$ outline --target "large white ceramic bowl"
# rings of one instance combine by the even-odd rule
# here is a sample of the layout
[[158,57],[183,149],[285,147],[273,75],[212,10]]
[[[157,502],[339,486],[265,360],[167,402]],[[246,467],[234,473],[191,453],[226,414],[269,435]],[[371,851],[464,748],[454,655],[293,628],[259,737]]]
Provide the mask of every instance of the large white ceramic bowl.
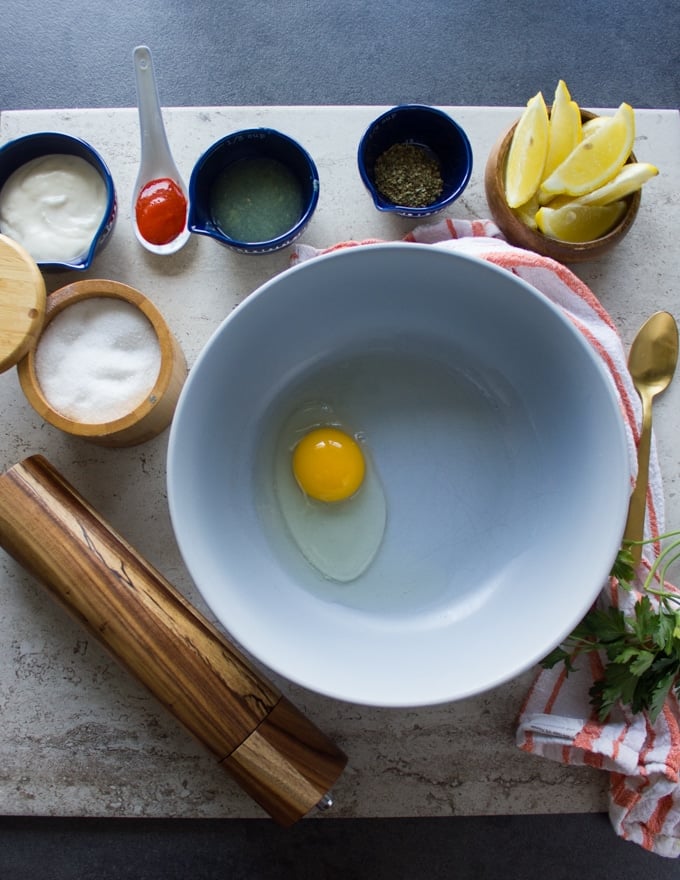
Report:
[[[294,267],[260,287],[223,322],[200,355],[184,387],[171,430],[168,469],[169,508],[179,545],[191,575],[214,614],[238,643],[270,669],[314,691],[360,704],[407,707],[449,701],[489,690],[537,663],[583,617],[605,580],[621,540],[629,492],[628,460],[623,426],[611,380],[578,331],[537,291],[503,270],[476,259],[427,246],[390,244],[351,248]],[[309,397],[335,402],[362,434],[386,495],[387,525],[381,549],[368,571],[348,585],[325,580],[305,561],[283,524],[272,487],[275,438],[287,415]]]

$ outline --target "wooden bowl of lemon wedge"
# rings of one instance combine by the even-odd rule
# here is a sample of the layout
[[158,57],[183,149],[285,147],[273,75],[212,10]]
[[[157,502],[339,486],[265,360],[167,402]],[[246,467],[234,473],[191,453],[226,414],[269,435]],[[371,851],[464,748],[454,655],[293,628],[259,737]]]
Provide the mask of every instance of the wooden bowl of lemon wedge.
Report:
[[637,215],[641,198],[640,186],[659,172],[652,164],[638,162],[632,150],[635,133],[634,110],[624,103],[611,115],[598,116],[580,108],[571,98],[564,82],[560,80],[552,107],[547,107],[540,92],[531,99],[522,115],[499,139],[490,152],[485,171],[486,196],[492,216],[509,242],[565,263],[586,261],[599,257],[621,241],[630,229]]

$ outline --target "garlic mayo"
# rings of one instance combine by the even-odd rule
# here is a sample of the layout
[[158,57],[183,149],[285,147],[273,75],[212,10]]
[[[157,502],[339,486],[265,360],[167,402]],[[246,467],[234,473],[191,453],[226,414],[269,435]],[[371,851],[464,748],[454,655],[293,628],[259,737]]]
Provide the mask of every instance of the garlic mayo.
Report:
[[105,215],[107,204],[107,194],[105,182],[95,168],[81,157],[64,154],[51,154],[30,160],[12,173],[0,191],[0,231],[22,245],[36,261],[65,261],[77,258],[88,249]]

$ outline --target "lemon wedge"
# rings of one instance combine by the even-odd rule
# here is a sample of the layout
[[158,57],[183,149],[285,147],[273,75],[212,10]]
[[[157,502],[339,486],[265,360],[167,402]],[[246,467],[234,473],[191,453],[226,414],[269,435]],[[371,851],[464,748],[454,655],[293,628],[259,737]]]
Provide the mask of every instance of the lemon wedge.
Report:
[[620,171],[631,152],[635,134],[635,124],[634,111],[630,105],[622,103],[615,114],[599,125],[590,136],[580,142],[560,165],[540,185],[540,199],[544,204],[551,196],[565,193],[574,196],[581,196],[605,184]]
[[582,135],[582,139],[586,139],[596,132],[603,124],[607,124],[607,122],[611,117],[604,115],[602,116],[596,116],[582,123],[582,127],[581,131]]
[[553,238],[572,243],[581,243],[595,240],[609,231],[621,218],[626,210],[626,202],[618,201],[607,205],[584,205],[573,202],[557,208],[542,207],[536,212],[535,221],[541,233]]
[[529,201],[537,190],[542,178],[548,149],[549,129],[548,113],[542,93],[538,93],[528,101],[515,129],[507,157],[505,182],[507,203],[510,208],[517,208]]
[[572,100],[564,80],[559,80],[550,114],[548,150],[543,173],[544,178],[548,177],[567,157],[581,140],[581,113],[577,103]]
[[513,212],[523,224],[534,230],[538,228],[535,219],[536,213],[540,206],[538,201],[538,197],[535,193],[530,200],[517,208],[513,209]]
[[606,205],[623,198],[641,188],[643,184],[659,173],[657,168],[649,163],[634,162],[624,165],[621,171],[609,182],[589,193],[580,197],[576,201],[582,205]]

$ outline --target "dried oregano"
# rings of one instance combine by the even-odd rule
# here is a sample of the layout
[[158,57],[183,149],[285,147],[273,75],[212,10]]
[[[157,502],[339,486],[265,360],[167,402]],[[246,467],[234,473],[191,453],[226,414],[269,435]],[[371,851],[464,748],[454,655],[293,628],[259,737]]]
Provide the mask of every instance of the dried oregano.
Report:
[[395,204],[407,207],[426,207],[434,203],[442,193],[443,183],[439,163],[424,147],[411,143],[398,143],[391,146],[378,157],[375,164],[375,183],[381,194]]

